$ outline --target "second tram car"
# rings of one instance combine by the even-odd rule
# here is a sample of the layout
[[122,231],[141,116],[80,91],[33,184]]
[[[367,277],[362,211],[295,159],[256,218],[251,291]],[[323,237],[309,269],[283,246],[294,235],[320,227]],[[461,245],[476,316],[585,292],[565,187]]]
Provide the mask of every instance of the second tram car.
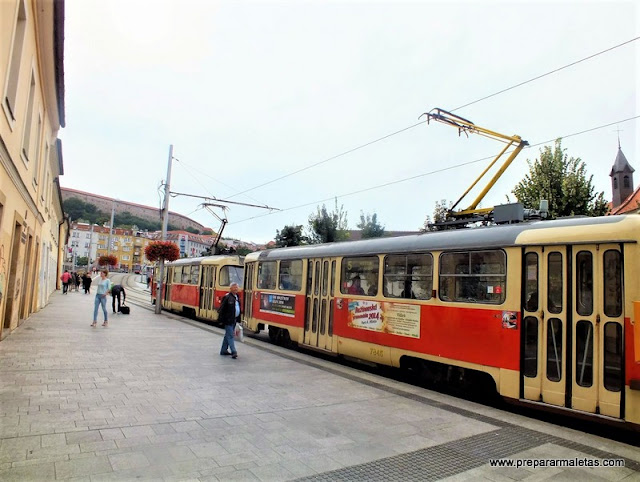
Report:
[[[216,255],[206,257],[186,258],[166,263],[165,268],[164,292],[162,302],[163,308],[172,311],[181,312],[204,320],[216,322],[218,317],[217,312],[221,298],[229,291],[230,284],[237,282],[242,289],[243,281],[243,257],[228,255]],[[155,304],[157,288],[154,283],[152,287],[152,300]],[[157,279],[157,269],[153,279]],[[243,299],[242,290],[239,297]]]
[[379,364],[410,369],[425,377],[461,380],[476,379],[490,381],[503,398],[627,422],[640,425],[640,326],[640,219],[639,215],[567,219],[436,232],[410,236],[275,249],[249,254],[245,259],[244,323],[255,333],[268,327],[270,338]]

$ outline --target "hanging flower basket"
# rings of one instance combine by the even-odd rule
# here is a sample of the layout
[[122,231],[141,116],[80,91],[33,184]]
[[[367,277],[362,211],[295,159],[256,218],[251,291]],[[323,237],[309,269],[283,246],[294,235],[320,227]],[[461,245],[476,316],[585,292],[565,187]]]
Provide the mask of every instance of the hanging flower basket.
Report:
[[175,243],[168,241],[155,241],[145,247],[145,256],[150,262],[154,262],[163,259],[167,261],[174,261],[180,257],[180,252],[178,247]]
[[110,255],[103,255],[98,258],[98,261],[99,265],[104,266],[106,265],[111,266],[116,266],[118,263],[118,259],[116,256]]

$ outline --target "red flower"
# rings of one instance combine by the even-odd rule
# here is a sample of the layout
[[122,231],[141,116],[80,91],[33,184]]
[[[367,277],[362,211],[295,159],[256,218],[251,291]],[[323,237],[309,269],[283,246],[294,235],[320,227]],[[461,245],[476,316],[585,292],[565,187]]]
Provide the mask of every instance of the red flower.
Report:
[[105,265],[114,266],[118,264],[118,259],[116,256],[110,255],[103,255],[98,258],[98,261],[99,265],[103,266]]
[[168,241],[154,241],[145,247],[145,255],[148,260],[152,262],[162,259],[169,261],[174,261],[180,257],[180,252],[178,246],[172,242]]

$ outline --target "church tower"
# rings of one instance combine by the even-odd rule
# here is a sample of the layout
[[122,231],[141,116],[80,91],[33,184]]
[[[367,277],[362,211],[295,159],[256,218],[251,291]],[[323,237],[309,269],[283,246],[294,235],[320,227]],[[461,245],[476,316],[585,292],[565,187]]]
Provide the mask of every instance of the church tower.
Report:
[[633,174],[634,170],[630,165],[622,151],[619,144],[618,152],[609,176],[612,178],[612,208],[619,206],[626,198],[634,192]]

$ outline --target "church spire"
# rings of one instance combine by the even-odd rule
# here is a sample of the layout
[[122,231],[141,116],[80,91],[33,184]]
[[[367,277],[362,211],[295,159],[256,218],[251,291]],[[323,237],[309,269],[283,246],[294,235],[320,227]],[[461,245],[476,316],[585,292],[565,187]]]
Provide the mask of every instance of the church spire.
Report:
[[621,149],[619,135],[618,133],[618,152],[611,170],[610,175],[612,179],[612,207],[614,208],[621,204],[626,198],[634,192],[633,179],[633,172],[635,171],[628,162],[624,154]]

